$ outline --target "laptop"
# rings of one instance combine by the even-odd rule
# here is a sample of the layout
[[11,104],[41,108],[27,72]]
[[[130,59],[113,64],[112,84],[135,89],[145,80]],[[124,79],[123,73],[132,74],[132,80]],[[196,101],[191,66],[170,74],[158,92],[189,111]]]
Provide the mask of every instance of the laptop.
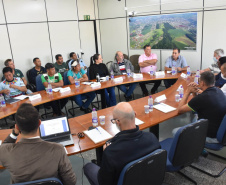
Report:
[[69,123],[68,125],[68,120],[66,116],[62,116],[60,117],[44,120],[43,119],[39,128],[40,134],[40,138],[46,141],[53,142],[55,142],[63,145],[64,146],[73,145],[74,143],[70,130]]

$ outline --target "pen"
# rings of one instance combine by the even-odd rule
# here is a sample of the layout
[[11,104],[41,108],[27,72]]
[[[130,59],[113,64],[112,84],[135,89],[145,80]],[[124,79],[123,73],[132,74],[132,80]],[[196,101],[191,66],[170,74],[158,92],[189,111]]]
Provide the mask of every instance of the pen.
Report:
[[100,130],[96,127],[96,128],[100,134],[101,134]]

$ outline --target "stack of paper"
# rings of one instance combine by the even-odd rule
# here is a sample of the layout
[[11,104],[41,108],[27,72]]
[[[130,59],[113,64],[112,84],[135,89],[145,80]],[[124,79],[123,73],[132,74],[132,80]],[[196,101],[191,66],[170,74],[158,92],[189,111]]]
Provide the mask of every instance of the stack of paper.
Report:
[[136,125],[140,125],[144,123],[144,122],[137,118],[135,118],[135,123]]
[[121,77],[117,77],[119,78],[115,78],[113,79],[115,83],[119,82],[123,82],[123,78]]
[[161,104],[154,105],[153,107],[158,110],[163,112],[166,113],[176,110],[177,109],[173,107],[163,103],[159,103]]
[[101,127],[99,126],[91,130],[84,131],[84,132],[95,144],[109,139],[113,137],[106,131]]
[[159,102],[158,103],[164,100],[166,100],[166,98],[165,94],[164,94],[160,96],[155,98],[155,102]]

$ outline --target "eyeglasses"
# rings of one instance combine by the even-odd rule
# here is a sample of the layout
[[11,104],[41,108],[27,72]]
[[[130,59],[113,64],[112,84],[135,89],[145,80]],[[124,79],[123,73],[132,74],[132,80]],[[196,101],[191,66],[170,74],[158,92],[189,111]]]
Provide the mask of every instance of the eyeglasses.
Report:
[[115,124],[117,123],[115,122],[120,120],[116,118],[115,119],[111,119],[111,121],[114,125]]

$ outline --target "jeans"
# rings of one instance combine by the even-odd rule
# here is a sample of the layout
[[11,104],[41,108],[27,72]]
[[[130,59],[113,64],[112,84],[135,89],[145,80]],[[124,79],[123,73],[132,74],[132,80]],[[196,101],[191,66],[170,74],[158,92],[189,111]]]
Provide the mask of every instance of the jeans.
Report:
[[57,100],[50,102],[49,103],[53,110],[53,113],[59,116],[61,115],[61,109],[63,109],[66,104],[67,104],[68,100],[67,98],[63,99]]
[[[85,108],[83,109],[87,109],[94,99],[95,98],[95,94],[94,92],[90,92],[88,93],[82,94],[74,96],[74,100],[76,104],[80,107]],[[82,100],[84,100],[87,99],[84,103]]]
[[148,89],[147,91],[146,84],[149,83],[154,83],[154,85],[152,89],[151,88],[151,93],[155,93],[160,85],[161,84],[161,80],[151,80],[153,81],[141,82],[139,84],[140,86],[143,94],[146,94],[144,95],[148,94]]
[[111,88],[107,88],[106,87],[105,92],[106,103],[108,107],[115,106],[116,104],[116,99],[114,87],[109,87]]
[[87,163],[84,167],[84,173],[88,180],[91,185],[99,185],[98,178],[98,172],[100,168],[100,167],[93,163]]
[[[137,83],[131,83],[133,84],[123,85],[118,86],[119,89],[123,92],[124,92],[126,97],[127,97],[131,96],[133,92],[136,87]],[[129,87],[128,89],[126,88]]]
[[166,79],[168,80],[164,80],[165,87],[168,88],[172,85],[178,80],[176,79]]

